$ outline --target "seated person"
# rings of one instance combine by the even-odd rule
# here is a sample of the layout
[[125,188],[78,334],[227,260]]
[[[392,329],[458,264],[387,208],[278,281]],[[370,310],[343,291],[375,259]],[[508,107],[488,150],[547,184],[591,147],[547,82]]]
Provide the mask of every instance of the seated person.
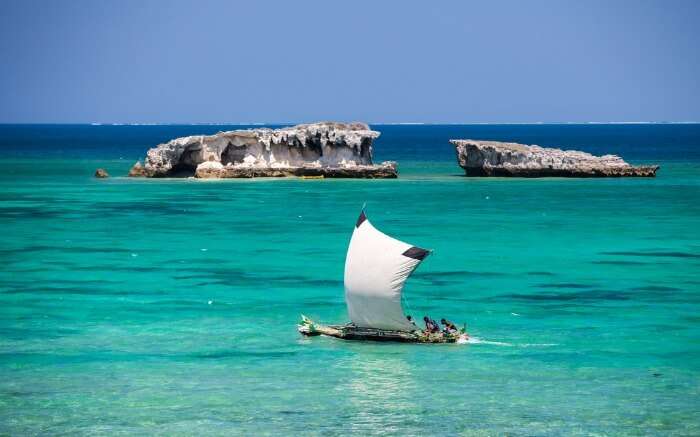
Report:
[[445,326],[444,331],[446,333],[454,333],[459,332],[458,328],[453,323],[448,320],[444,318],[441,319],[441,324]]
[[427,316],[423,316],[425,317],[423,318],[426,328],[426,332],[429,333],[435,333],[440,332],[439,325],[433,320]]

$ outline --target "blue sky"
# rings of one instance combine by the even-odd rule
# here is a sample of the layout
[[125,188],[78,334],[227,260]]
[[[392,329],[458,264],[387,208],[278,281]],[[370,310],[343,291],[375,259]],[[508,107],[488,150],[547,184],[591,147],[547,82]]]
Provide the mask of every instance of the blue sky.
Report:
[[431,122],[700,121],[700,1],[386,1],[243,1],[1,1],[0,10],[0,122],[146,122],[171,123],[232,122],[299,122],[332,119],[377,122]]

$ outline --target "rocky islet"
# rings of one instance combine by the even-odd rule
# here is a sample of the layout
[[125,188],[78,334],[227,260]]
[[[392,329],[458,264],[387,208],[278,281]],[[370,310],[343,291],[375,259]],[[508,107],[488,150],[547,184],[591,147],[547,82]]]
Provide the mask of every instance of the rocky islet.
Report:
[[132,177],[169,177],[232,178],[303,176],[338,178],[397,178],[396,162],[386,162],[375,165],[372,161],[372,143],[381,134],[362,123],[320,122],[276,129],[264,128],[221,132],[214,135],[189,136],[175,139],[151,149],[147,153],[144,164],[137,162],[128,173]]
[[659,167],[655,165],[632,166],[617,155],[595,156],[585,152],[505,142],[463,139],[449,140],[455,147],[458,162],[468,176],[537,177],[654,177]]
[[[364,123],[319,122],[275,129],[262,128],[222,132],[212,135],[202,135],[177,138],[148,150],[143,165],[140,160],[128,172],[129,177],[193,177],[203,179],[271,177],[376,178],[398,178],[397,164],[392,161],[373,164],[373,143],[381,134]],[[586,152],[506,142],[464,139],[453,139],[457,160],[467,176],[486,177],[496,176],[505,177],[654,177],[659,167],[655,165],[632,166],[617,155],[595,156]],[[100,177],[104,170],[98,169],[95,176]]]

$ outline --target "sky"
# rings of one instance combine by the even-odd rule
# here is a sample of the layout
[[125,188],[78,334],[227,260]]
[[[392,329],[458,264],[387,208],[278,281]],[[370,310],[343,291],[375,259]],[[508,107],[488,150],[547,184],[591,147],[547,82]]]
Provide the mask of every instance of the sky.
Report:
[[407,1],[250,1],[32,1],[0,0],[0,123],[278,123],[330,120],[378,123],[411,122],[439,123],[637,121],[700,121],[700,1],[669,0],[665,1]]

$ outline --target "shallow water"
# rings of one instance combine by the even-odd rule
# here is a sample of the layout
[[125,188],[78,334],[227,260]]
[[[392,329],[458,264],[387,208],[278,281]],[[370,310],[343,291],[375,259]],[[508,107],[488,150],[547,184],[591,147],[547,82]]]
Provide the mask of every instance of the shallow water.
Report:
[[[5,154],[5,171],[0,174],[0,219],[3,231],[0,258],[0,434],[275,434],[481,434],[486,435],[699,434],[700,394],[700,127],[696,125],[643,125],[557,126],[377,126],[384,134],[375,145],[378,158],[399,161],[400,180],[256,180],[224,181],[95,179],[91,176],[97,166],[122,176],[150,144],[190,132],[216,132],[220,126],[0,126],[0,148]],[[299,336],[294,327],[301,312],[321,322],[345,322],[342,280],[345,251],[359,208],[366,202],[369,219],[384,232],[434,251],[408,282],[405,294],[408,313],[465,322],[476,339],[465,345],[412,345],[357,343]],[[521,141],[618,153],[635,162],[658,162],[663,166],[656,179],[471,179],[462,177],[446,138],[457,136]]]

